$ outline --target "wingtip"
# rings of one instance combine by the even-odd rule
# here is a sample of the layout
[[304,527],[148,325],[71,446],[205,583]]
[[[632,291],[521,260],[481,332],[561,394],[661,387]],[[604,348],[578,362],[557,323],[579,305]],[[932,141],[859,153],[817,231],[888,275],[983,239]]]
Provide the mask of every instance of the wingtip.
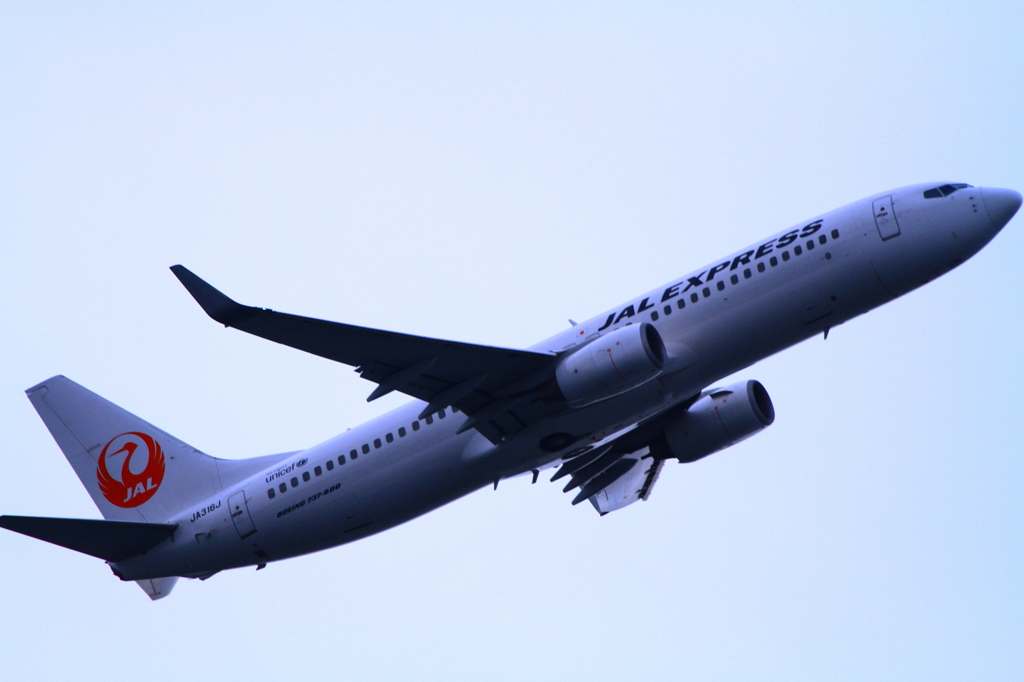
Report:
[[180,264],[176,264],[169,267],[171,271],[178,279],[184,283],[183,277],[191,276],[196,277],[189,269],[184,266]]
[[238,303],[224,294],[182,265],[176,264],[169,268],[196,301],[210,317],[226,326],[230,326],[235,322],[255,314],[256,310]]
[[191,278],[200,279],[186,267],[180,264],[170,265],[169,269],[177,278],[184,285],[188,288],[187,279]]

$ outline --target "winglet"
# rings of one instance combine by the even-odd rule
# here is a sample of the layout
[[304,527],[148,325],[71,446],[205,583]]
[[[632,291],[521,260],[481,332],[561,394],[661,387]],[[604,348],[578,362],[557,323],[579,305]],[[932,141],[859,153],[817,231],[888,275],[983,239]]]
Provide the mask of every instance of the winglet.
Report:
[[187,290],[210,317],[226,326],[230,326],[234,323],[250,317],[257,313],[258,309],[240,304],[231,299],[180,264],[169,267]]

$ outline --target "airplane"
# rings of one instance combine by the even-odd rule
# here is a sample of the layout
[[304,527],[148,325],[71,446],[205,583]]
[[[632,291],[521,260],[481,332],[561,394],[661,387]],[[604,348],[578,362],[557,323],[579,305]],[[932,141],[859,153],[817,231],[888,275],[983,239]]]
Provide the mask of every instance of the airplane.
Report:
[[170,269],[211,319],[230,327],[350,366],[376,386],[368,401],[398,390],[416,400],[308,449],[238,460],[212,458],[61,375],[50,378],[25,392],[102,514],[103,520],[0,516],[4,528],[103,559],[120,580],[137,582],[152,600],[168,596],[179,577],[206,579],[225,569],[256,566],[338,546],[387,530],[500,480],[555,468],[551,481],[563,480],[574,505],[588,500],[601,516],[649,497],[666,461],[693,462],[757,434],[775,421],[775,410],[766,388],[753,379],[718,387],[714,383],[794,344],[829,330],[951,271],[984,247],[1013,217],[1023,202],[1019,192],[957,183],[933,183],[890,190],[807,220],[560,332],[526,350],[475,345],[307,318],[239,304],[179,264]]

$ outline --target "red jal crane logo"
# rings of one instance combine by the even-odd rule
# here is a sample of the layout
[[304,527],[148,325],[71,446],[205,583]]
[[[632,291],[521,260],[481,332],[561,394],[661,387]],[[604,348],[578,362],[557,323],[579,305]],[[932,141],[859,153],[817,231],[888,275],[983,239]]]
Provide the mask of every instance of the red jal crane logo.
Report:
[[117,436],[108,442],[100,455],[97,468],[97,477],[101,492],[108,501],[118,507],[129,508],[140,506],[151,498],[160,487],[165,471],[165,459],[160,445],[149,435],[138,432],[128,432]]

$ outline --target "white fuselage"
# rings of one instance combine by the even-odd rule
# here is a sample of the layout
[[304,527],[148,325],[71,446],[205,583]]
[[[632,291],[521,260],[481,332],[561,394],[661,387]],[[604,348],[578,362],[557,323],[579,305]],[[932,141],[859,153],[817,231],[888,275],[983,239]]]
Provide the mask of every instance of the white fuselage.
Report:
[[261,564],[339,545],[386,530],[503,478],[551,465],[564,453],[543,451],[537,444],[546,434],[569,433],[580,439],[573,446],[595,442],[688,399],[707,386],[770,355],[879,306],[951,270],[981,249],[1001,228],[986,209],[981,188],[967,188],[941,198],[923,199],[924,184],[873,196],[801,223],[549,338],[532,349],[559,353],[624,325],[649,321],[659,330],[669,352],[668,366],[660,376],[626,393],[534,424],[505,443],[494,445],[474,430],[455,435],[467,416],[447,409],[427,423],[417,419],[424,403],[413,402],[315,446],[282,459],[281,463],[167,521],[179,525],[172,539],[143,554],[113,565],[118,574],[129,580],[173,575],[204,576],[222,569]]

